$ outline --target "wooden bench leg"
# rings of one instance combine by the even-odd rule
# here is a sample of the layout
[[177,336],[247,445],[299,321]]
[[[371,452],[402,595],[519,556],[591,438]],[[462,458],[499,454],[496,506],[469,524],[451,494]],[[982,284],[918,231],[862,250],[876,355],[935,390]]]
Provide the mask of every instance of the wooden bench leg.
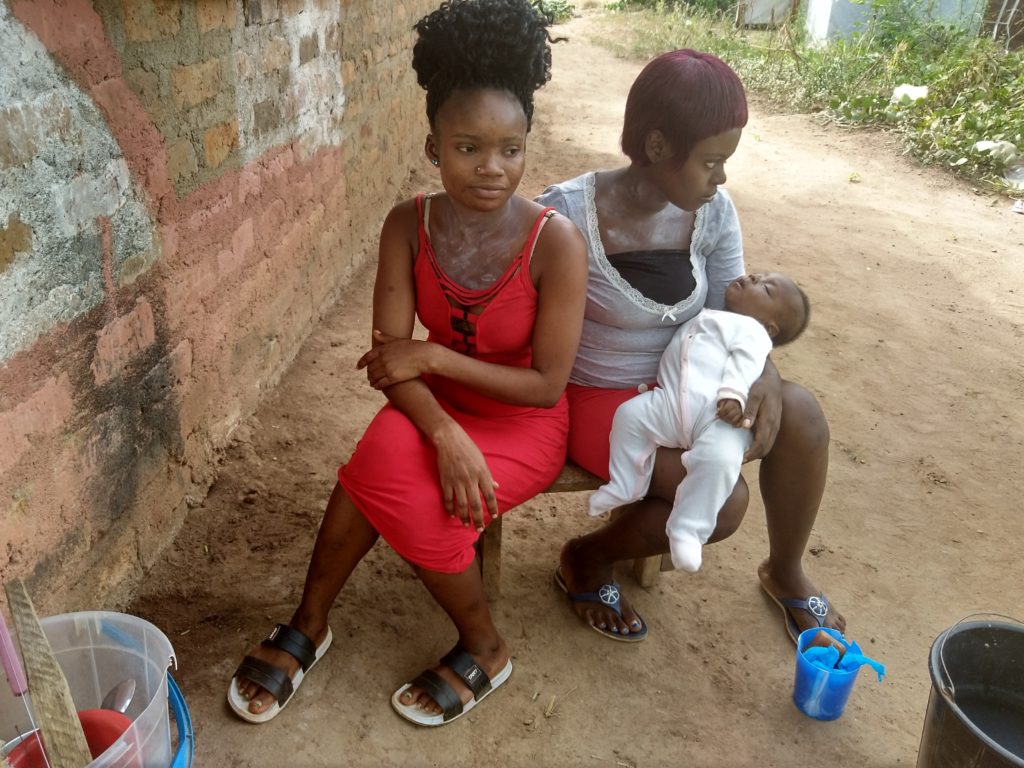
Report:
[[490,599],[497,599],[500,595],[502,523],[504,519],[500,516],[489,524],[479,538],[477,544],[477,553],[480,564],[484,592]]
[[[501,591],[501,568],[502,516],[490,523],[478,539],[476,549],[485,594],[492,599],[499,598]],[[545,493],[578,492],[598,489],[603,481],[568,461],[556,480]],[[642,587],[648,588],[654,585],[660,571],[673,569],[670,556],[666,554],[635,560],[633,565],[635,578]]]
[[638,558],[633,561],[633,570],[634,576],[641,587],[648,588],[652,587],[656,582],[662,566],[662,555],[656,555],[645,558]]
[[640,585],[645,588],[651,587],[656,583],[659,572],[672,571],[676,569],[672,562],[670,552],[660,555],[656,555],[646,558],[636,559],[633,563],[634,576]]

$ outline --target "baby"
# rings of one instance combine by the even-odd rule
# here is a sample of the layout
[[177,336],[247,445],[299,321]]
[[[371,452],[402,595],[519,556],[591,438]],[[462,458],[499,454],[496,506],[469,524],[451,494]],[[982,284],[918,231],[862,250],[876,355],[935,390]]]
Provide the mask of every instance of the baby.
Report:
[[610,438],[609,482],[596,491],[589,500],[589,514],[595,516],[645,497],[650,483],[657,447],[683,448],[682,461],[687,473],[677,490],[666,528],[674,567],[693,572],[701,568],[702,548],[715,528],[718,511],[732,492],[751,438],[749,430],[740,427],[750,386],[761,376],[770,349],[795,340],[807,326],[811,307],[805,293],[788,277],[777,272],[739,277],[725,291],[725,311],[705,309],[680,326],[661,358],[656,387],[631,398],[616,410]]

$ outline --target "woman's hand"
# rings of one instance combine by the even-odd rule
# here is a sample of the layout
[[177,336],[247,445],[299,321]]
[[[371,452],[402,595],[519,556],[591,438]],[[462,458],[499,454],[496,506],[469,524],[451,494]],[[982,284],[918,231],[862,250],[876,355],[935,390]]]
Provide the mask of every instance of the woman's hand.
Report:
[[499,485],[493,479],[481,451],[463,429],[456,422],[451,422],[432,437],[438,457],[439,474],[445,508],[451,516],[458,515],[464,525],[473,525],[479,532],[484,530],[484,504],[491,519],[498,517],[497,503],[494,491]]
[[368,381],[372,387],[379,390],[400,383],[414,379],[431,370],[433,356],[437,350],[437,346],[428,342],[391,336],[378,330],[373,330],[374,347],[363,355],[356,364],[358,369],[366,368]]
[[762,458],[769,453],[775,441],[780,427],[782,411],[782,380],[770,357],[766,362],[763,373],[751,387],[741,426],[752,430],[752,444],[743,457],[744,462]]

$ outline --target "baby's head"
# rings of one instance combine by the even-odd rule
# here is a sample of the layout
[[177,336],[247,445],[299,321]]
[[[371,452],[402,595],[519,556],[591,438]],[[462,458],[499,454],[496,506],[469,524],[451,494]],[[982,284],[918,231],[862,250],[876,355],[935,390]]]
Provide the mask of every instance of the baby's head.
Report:
[[801,335],[807,326],[810,315],[810,303],[804,291],[789,277],[780,273],[760,273],[743,276],[733,281],[727,288],[725,294],[725,306],[727,310],[752,317],[764,325],[775,347],[789,343]]

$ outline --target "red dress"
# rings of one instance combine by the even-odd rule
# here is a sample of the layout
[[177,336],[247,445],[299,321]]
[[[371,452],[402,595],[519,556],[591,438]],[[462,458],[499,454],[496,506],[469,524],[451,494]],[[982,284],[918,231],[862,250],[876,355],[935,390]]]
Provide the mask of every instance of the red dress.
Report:
[[[474,560],[475,529],[448,515],[443,504],[436,453],[431,443],[402,412],[389,403],[372,420],[347,464],[339,468],[339,482],[369,522],[400,556],[420,567],[444,573],[462,573]],[[429,198],[417,197],[419,249],[414,264],[417,316],[428,332],[428,340],[482,360],[510,366],[529,367],[532,361],[532,338],[537,309],[537,292],[530,276],[529,264],[536,238],[552,209],[546,209],[536,219],[527,240],[504,274],[484,290],[469,290],[452,281],[439,266],[424,224],[429,216]],[[553,408],[537,408],[499,402],[442,376],[422,376],[441,406],[462,426],[482,452],[495,482],[498,509],[501,514],[543,491],[554,481],[565,461],[569,411],[564,395]],[[471,313],[462,308],[482,306],[483,312]]]

